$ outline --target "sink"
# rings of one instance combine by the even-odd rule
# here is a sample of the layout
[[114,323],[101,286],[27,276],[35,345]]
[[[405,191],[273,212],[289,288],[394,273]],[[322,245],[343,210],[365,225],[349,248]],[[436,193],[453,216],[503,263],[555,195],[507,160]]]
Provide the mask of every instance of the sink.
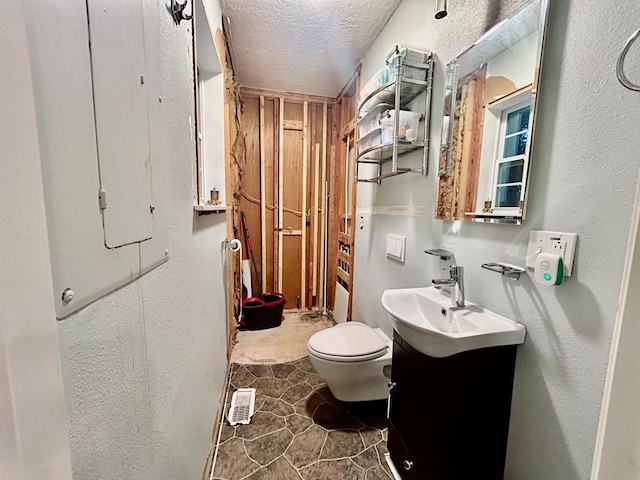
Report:
[[526,330],[523,325],[472,303],[468,303],[463,307],[455,307],[451,305],[451,298],[439,289],[430,287],[385,290],[382,296],[382,305],[386,312],[393,327],[403,339],[417,350],[432,357],[445,357],[466,351],[489,347],[520,344],[524,342]]

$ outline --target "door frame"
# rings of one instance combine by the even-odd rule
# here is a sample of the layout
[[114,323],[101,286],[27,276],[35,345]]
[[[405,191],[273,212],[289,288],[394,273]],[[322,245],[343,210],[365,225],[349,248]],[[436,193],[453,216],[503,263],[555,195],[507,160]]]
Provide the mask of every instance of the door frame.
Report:
[[[620,457],[626,457],[625,452],[636,451],[640,440],[639,434],[635,446],[627,435],[616,435],[622,428],[623,432],[634,430],[634,424],[629,421],[638,416],[630,412],[614,409],[620,399],[632,397],[637,402],[640,389],[640,380],[634,373],[640,364],[640,355],[633,353],[638,349],[634,342],[626,341],[632,333],[635,340],[640,337],[640,298],[633,293],[640,291],[640,175],[638,178],[634,209],[632,214],[630,231],[620,293],[619,306],[614,329],[605,386],[591,475],[592,480],[608,480],[619,477],[613,477],[608,469],[610,465],[615,464]],[[640,477],[640,468],[636,468],[636,474]]]

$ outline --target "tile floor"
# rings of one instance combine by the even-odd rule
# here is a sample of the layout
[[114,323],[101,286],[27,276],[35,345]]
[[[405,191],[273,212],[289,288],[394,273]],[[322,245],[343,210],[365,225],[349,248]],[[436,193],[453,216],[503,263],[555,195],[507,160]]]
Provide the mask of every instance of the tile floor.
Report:
[[392,478],[383,456],[386,451],[386,401],[354,403],[344,403],[335,399],[306,357],[296,361],[266,365],[250,365],[232,364],[231,390],[228,403],[234,388],[256,387],[256,411],[250,424],[233,427],[224,422],[212,478],[219,480],[386,480]]

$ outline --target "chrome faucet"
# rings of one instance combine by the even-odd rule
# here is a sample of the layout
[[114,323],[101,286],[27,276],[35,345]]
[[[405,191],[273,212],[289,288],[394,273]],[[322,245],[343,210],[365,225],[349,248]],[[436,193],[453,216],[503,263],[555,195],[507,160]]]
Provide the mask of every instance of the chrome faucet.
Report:
[[444,286],[451,287],[451,297],[452,305],[459,307],[465,307],[464,278],[464,268],[461,266],[449,266],[450,277],[447,279],[433,279],[432,284],[436,286]]

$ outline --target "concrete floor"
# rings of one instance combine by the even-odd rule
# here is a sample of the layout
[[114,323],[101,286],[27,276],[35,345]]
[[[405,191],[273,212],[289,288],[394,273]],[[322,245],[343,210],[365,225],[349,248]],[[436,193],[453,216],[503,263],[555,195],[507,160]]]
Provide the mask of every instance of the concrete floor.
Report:
[[269,329],[250,331],[239,331],[237,335],[237,342],[233,349],[231,356],[231,363],[248,364],[267,364],[284,363],[303,358],[307,355],[306,347],[309,338],[316,332],[330,327],[334,325],[331,319],[316,312],[302,311],[298,312],[285,312],[281,326]]
[[298,361],[268,365],[232,365],[231,391],[227,403],[236,388],[256,387],[256,411],[249,425],[231,426],[225,422],[221,434],[212,478],[218,480],[388,480],[392,478],[383,456],[386,452],[386,401],[347,403],[335,399],[320,377],[316,373],[306,357]]

